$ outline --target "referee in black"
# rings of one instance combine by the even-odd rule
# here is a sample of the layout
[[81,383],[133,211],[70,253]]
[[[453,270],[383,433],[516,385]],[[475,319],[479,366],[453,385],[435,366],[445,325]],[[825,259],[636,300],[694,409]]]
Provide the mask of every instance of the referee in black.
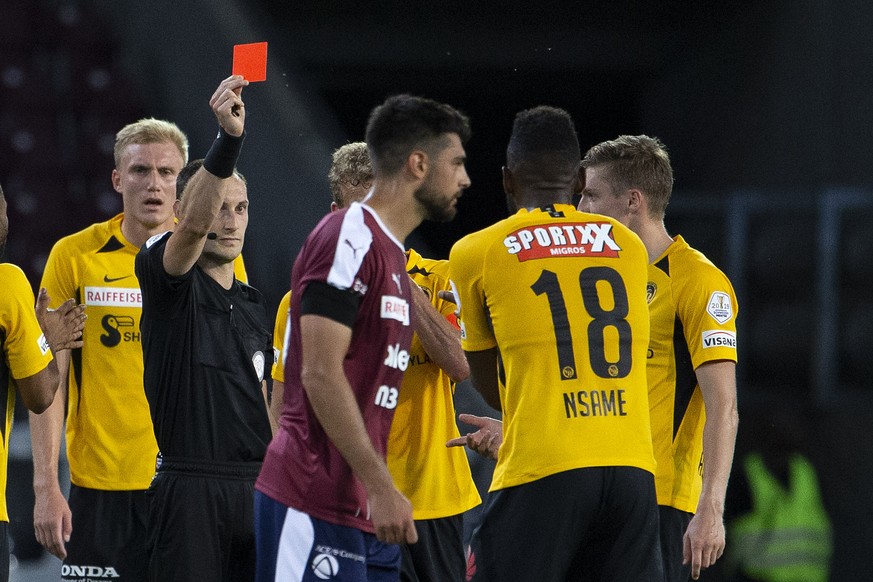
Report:
[[271,433],[264,380],[273,362],[271,336],[264,299],[259,291],[234,279],[233,261],[241,252],[248,220],[248,200],[245,180],[234,170],[244,136],[245,109],[240,94],[247,81],[236,75],[223,80],[209,102],[222,128],[203,163],[187,184],[177,214],[179,221],[174,231],[152,237],[141,249],[135,264],[142,292],[142,342],[144,353],[144,383],[160,454],[151,488],[148,532],[150,552],[149,580],[162,582],[199,580],[237,582],[254,579],[255,545],[253,526],[253,488]]

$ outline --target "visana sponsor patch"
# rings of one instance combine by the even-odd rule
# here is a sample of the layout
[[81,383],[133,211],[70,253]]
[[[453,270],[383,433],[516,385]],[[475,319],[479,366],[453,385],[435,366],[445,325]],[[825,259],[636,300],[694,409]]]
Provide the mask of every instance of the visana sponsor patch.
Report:
[[733,332],[725,330],[711,330],[702,332],[702,348],[727,347],[736,349],[737,343],[736,334]]

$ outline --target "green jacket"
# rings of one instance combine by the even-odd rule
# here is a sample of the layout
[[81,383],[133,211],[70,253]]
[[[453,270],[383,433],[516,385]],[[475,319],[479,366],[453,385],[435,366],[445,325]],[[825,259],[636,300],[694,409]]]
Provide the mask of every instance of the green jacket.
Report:
[[789,486],[787,490],[767,469],[760,454],[747,455],[744,464],[754,509],[733,521],[729,528],[730,562],[748,576],[763,582],[827,582],[830,558],[833,550],[831,523],[824,509],[814,468],[804,457],[795,454],[790,461]]

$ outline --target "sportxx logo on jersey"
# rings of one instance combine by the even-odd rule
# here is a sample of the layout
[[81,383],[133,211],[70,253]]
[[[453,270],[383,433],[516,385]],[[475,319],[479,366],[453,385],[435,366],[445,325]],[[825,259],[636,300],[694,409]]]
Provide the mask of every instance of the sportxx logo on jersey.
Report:
[[142,308],[142,294],[139,288],[92,287],[86,285],[84,296],[84,304],[91,306],[124,307],[131,307]]
[[707,313],[716,321],[722,325],[733,317],[733,313],[731,299],[727,293],[717,291],[712,293],[707,306]]
[[409,315],[409,307],[408,302],[404,299],[399,297],[387,295],[381,296],[381,305],[380,316],[384,319],[393,319],[401,322],[404,326],[408,326],[410,322]]
[[704,349],[716,347],[728,347],[736,349],[737,343],[736,334],[733,332],[725,330],[711,330],[702,332],[702,344]]
[[520,263],[527,260],[567,256],[587,256],[616,258],[621,249],[614,240],[611,223],[560,223],[547,226],[530,227],[514,231],[503,240],[509,253],[517,256]]

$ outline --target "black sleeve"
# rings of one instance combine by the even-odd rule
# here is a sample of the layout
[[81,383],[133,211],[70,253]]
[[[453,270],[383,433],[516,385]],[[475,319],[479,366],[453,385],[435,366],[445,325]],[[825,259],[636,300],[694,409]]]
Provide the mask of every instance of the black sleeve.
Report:
[[339,289],[321,281],[312,281],[305,288],[302,295],[300,306],[300,315],[312,314],[322,316],[352,328],[354,323],[361,300],[360,295],[352,291]]
[[135,271],[143,296],[143,303],[148,302],[154,307],[158,307],[171,301],[175,291],[180,282],[190,277],[190,272],[180,277],[173,277],[166,273],[163,264],[163,256],[167,241],[172,233],[171,231],[150,238],[141,248],[135,260]]

